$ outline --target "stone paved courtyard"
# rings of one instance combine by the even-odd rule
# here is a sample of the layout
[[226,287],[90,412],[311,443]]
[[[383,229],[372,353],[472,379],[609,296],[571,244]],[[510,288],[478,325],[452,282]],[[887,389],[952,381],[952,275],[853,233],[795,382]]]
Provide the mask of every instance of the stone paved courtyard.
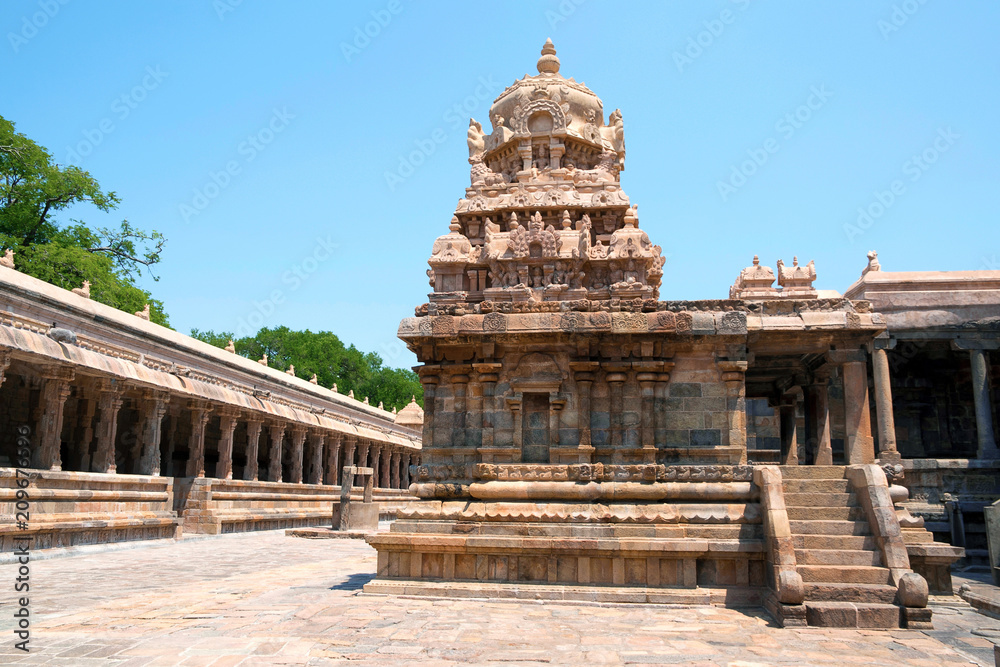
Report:
[[713,608],[635,607],[389,598],[359,594],[375,569],[375,551],[356,540],[311,540],[288,537],[277,531],[194,539],[31,562],[32,652],[28,656],[14,649],[11,617],[14,565],[0,565],[3,583],[0,658],[3,664],[106,666],[143,665],[521,665],[653,665],[670,664],[750,666],[757,665],[992,665],[992,643],[983,636],[1000,632],[1000,623],[962,607],[936,608],[935,631],[817,629],[779,629],[760,614]]

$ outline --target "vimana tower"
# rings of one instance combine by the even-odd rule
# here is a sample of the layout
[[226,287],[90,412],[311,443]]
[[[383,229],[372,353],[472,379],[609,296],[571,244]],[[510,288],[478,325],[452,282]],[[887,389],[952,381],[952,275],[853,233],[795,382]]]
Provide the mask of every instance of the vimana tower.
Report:
[[[766,608],[780,623],[874,627],[928,627],[928,579],[938,583],[954,558],[952,548],[934,544],[921,522],[893,505],[906,498],[903,487],[888,483],[900,458],[895,451],[873,452],[865,355],[886,327],[866,302],[824,297],[812,287],[813,266],[779,267],[779,291],[772,271],[756,264],[743,271],[728,300],[660,301],[664,256],[639,225],[638,211],[620,185],[626,157],[622,112],[606,113],[602,101],[583,84],[563,76],[553,43],[546,41],[535,74],[513,82],[490,106],[491,134],[471,120],[468,137],[471,183],[429,256],[430,300],[401,322],[398,335],[419,358],[425,410],[421,464],[412,469],[416,497],[387,533],[368,536],[378,553],[378,575],[365,590],[388,593],[638,602],[722,604]],[[781,410],[784,446],[779,466],[754,460],[747,448],[746,397],[765,397]],[[792,396],[807,408],[804,420],[785,407]]]

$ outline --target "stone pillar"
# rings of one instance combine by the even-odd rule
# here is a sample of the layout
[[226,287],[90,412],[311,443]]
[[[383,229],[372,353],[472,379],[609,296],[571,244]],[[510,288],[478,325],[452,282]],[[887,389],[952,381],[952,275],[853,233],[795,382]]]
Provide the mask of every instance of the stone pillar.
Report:
[[565,406],[566,402],[566,398],[561,398],[559,394],[555,392],[550,392],[549,429],[550,462],[558,462],[552,460],[552,456],[556,455],[557,450],[560,446],[561,413]]
[[886,350],[883,346],[888,341],[876,340],[872,353],[874,385],[879,441],[879,459],[886,463],[898,463],[901,459],[897,446],[894,422],[890,372]]
[[350,435],[345,435],[344,453],[337,480],[338,486],[342,481],[342,471],[344,467],[354,465],[357,440],[356,436]]
[[401,488],[408,489],[411,481],[409,468],[412,462],[412,455],[407,453],[402,455],[402,471],[401,469],[402,481]]
[[417,371],[424,390],[424,417],[422,427],[422,441],[424,447],[431,448],[435,447],[434,432],[434,418],[436,410],[436,389],[439,382],[438,374],[440,370],[439,365],[419,367]]
[[592,406],[591,402],[592,388],[595,377],[595,373],[599,366],[599,362],[582,361],[578,362],[571,362],[570,366],[573,371],[577,389],[577,419],[579,459],[579,463],[591,463],[594,449],[592,445]]
[[512,414],[513,427],[512,442],[515,451],[512,458],[516,460],[512,461],[518,463],[521,461],[523,442],[522,406],[520,396],[507,397],[508,406]]
[[726,406],[728,418],[728,446],[738,448],[739,455],[738,459],[731,462],[746,466],[747,460],[746,414],[745,396],[746,398],[745,376],[748,366],[748,361],[719,361],[718,365],[721,372],[721,378],[725,385],[726,399]]
[[834,363],[840,363],[844,388],[846,438],[845,449],[845,457],[848,465],[873,463],[875,459],[869,408],[865,352],[861,350],[835,350],[828,353],[828,358]]
[[275,482],[282,482],[282,467],[281,462],[283,441],[286,428],[285,423],[274,423],[269,426],[270,443],[268,473],[268,481]]
[[[662,372],[657,374],[656,383],[654,393],[654,442],[658,439],[665,445],[665,438],[667,407],[667,394],[670,377],[670,372]],[[667,361],[663,366],[668,369],[672,369],[674,364]]]
[[205,477],[205,429],[210,418],[211,408],[203,403],[191,401],[189,406],[191,421],[191,434],[189,440],[189,458],[186,473],[186,477]]
[[605,377],[610,386],[610,413],[609,417],[610,427],[610,442],[612,450],[612,463],[623,463],[623,399],[624,385],[627,379],[626,368],[625,364],[618,363],[606,366],[609,371]]
[[248,481],[258,481],[258,463],[259,441],[263,420],[256,418],[251,418],[247,420],[247,440],[246,451],[247,463],[244,472],[244,479]]
[[290,466],[290,477],[289,482],[299,484],[303,483],[303,452],[304,444],[307,434],[306,428],[297,425],[292,427]]
[[100,394],[99,399],[99,415],[96,432],[96,447],[92,462],[93,472],[116,474],[115,453],[115,442],[117,434],[117,422],[118,414],[123,402],[121,394],[113,380],[104,380],[99,383],[97,388]]
[[393,454],[391,447],[386,445],[382,447],[380,478],[381,482],[380,486],[383,488],[391,488],[391,466]]
[[396,489],[400,488],[400,483],[401,479],[400,474],[400,462],[401,456],[399,450],[393,450],[391,454],[390,471],[389,487]]
[[813,465],[833,465],[829,402],[829,376],[815,376],[812,384],[807,387],[806,392],[809,406],[810,428],[810,438],[814,439],[816,451]]
[[383,447],[381,444],[376,443],[372,443],[370,450],[371,452],[373,475],[373,484],[374,488],[381,488],[381,470]]
[[70,382],[74,377],[73,370],[55,367],[46,369],[43,373],[44,383],[40,402],[41,412],[39,422],[39,450],[40,456],[38,464],[42,469],[61,471],[61,440],[65,403],[71,393]]
[[336,432],[332,432],[327,436],[326,457],[326,463],[324,473],[324,483],[327,485],[336,485],[338,482],[338,472],[340,455],[343,438],[343,434]]
[[474,365],[482,391],[481,448],[490,449],[494,447],[494,413],[498,408],[495,402],[495,387],[498,380],[498,373],[501,365],[497,363],[483,363]]
[[988,357],[985,349],[969,349],[971,368],[978,441],[977,458],[982,459],[995,459],[1000,457],[995,439],[992,411],[990,382]]
[[323,457],[326,435],[321,431],[313,431],[311,435],[311,445],[309,471],[309,475],[307,479],[307,483],[312,484],[322,484],[324,475],[323,464]]
[[161,454],[160,447],[162,436],[162,421],[167,409],[170,396],[165,392],[152,390],[144,392],[144,409],[141,442],[141,452],[139,462],[139,473],[145,475],[159,476],[161,464]]
[[368,440],[361,440],[358,444],[358,452],[357,465],[360,467],[369,467],[369,456],[371,444]]
[[465,447],[467,444],[466,421],[466,406],[467,384],[469,381],[469,375],[462,373],[457,373],[451,376],[452,388],[454,400],[454,410],[452,414],[453,424],[451,444],[452,447]]
[[[96,402],[91,396],[85,398],[81,398],[85,405],[79,417],[79,450],[78,469],[83,472],[90,472],[91,462],[91,445],[93,441],[94,433],[93,423],[96,410]],[[2,385],[2,378],[0,378],[0,385]],[[88,388],[88,393],[91,393]]]
[[644,362],[642,371],[637,373],[636,378],[639,384],[641,397],[640,436],[642,450],[643,463],[656,464],[655,427],[654,423],[655,413],[655,385],[658,374],[650,369],[645,368],[646,364]]
[[466,405],[468,416],[465,423],[466,433],[463,442],[465,446],[478,448],[482,443],[483,408],[484,400],[482,377],[480,373],[475,373],[468,384]]
[[795,396],[784,398],[778,409],[780,417],[781,459],[781,465],[798,465],[798,444],[796,422],[796,415],[797,401]]
[[218,446],[219,457],[214,477],[227,480],[232,479],[234,433],[237,422],[237,411],[225,407],[220,413],[220,425],[221,435]]
[[12,357],[9,350],[0,351],[0,386],[2,386],[6,378],[6,372],[10,365]]

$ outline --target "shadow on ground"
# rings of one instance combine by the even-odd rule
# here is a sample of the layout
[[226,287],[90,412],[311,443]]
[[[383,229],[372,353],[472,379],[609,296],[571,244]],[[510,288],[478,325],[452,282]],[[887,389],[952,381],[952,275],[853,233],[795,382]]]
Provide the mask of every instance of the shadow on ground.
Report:
[[346,579],[332,586],[329,590],[344,590],[348,591],[361,590],[365,584],[375,578],[375,574],[371,573],[354,573],[349,575]]

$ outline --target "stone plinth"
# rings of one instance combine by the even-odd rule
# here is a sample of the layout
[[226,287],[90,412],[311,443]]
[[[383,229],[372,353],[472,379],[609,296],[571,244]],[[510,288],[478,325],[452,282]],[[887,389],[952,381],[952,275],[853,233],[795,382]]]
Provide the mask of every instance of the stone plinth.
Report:
[[173,508],[173,479],[147,476],[43,471],[27,471],[32,476],[27,491],[30,504],[26,530],[19,529],[16,520],[17,485],[16,469],[0,467],[0,514],[4,519],[0,524],[0,551],[9,552],[13,550],[15,536],[32,538],[31,549],[39,549],[136,540],[180,537],[181,531],[180,522]]

